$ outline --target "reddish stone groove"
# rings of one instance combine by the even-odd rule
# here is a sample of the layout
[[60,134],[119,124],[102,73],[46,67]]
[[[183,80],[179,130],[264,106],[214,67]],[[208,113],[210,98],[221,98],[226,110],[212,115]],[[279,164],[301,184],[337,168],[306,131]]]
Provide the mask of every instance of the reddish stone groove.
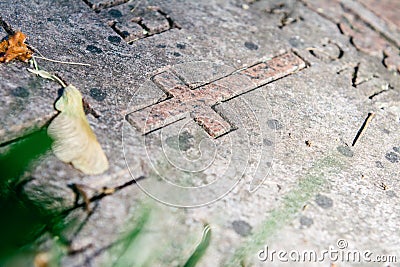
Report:
[[365,6],[379,17],[383,19],[386,22],[400,29],[400,19],[398,15],[400,10],[400,2],[397,0],[359,0],[359,2]]
[[[339,0],[300,0],[309,8],[324,17],[338,25],[342,33],[350,37],[350,40],[356,49],[373,56],[383,59],[384,65],[390,70],[394,71],[396,70],[400,72],[399,54],[399,50],[382,37],[382,34],[369,26],[367,20],[356,10],[351,9],[345,5]],[[389,7],[397,8],[400,5],[394,1],[384,0],[388,3],[390,2]],[[391,17],[394,24],[399,23],[398,19]],[[373,2],[376,0],[366,0],[364,2]],[[388,13],[392,14],[392,12],[386,10],[384,14]],[[382,4],[377,6],[383,7],[386,6]]]
[[239,72],[230,75],[221,79],[195,89],[191,89],[180,80],[176,75],[169,71],[162,72],[153,77],[152,81],[158,85],[169,96],[166,100],[132,113],[128,115],[128,121],[144,134],[183,118],[188,114],[212,137],[216,138],[228,132],[232,129],[231,125],[212,109],[211,107],[219,102],[228,100],[234,97],[252,90],[273,81],[291,74],[306,67],[305,62],[293,53],[289,52],[253,66]]

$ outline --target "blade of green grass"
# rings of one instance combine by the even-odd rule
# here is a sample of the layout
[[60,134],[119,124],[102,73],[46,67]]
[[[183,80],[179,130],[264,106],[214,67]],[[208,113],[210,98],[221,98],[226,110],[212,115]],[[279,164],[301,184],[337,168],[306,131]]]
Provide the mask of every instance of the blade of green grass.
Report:
[[198,245],[197,244],[196,248],[189,258],[183,266],[184,267],[194,267],[204,255],[210,243],[211,237],[211,229],[209,225],[208,224],[203,228],[202,238]]
[[[129,252],[131,247],[134,246],[137,240],[143,231],[150,218],[150,214],[151,212],[149,207],[143,207],[138,217],[135,221],[134,225],[128,232],[124,237],[122,237],[118,243],[120,245],[117,249],[118,257],[114,262],[112,266],[114,267],[127,266],[127,265],[131,258],[133,260],[135,255],[131,255]],[[136,253],[140,253],[139,251]]]

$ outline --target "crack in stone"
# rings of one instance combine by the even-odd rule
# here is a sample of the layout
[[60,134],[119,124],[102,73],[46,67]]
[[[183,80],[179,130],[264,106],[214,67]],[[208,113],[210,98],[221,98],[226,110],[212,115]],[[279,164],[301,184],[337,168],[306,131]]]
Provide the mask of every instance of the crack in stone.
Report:
[[[146,178],[145,176],[140,176],[136,178],[131,180],[123,184],[112,188],[108,188],[106,187],[104,188],[97,194],[88,199],[88,202],[91,203],[97,202],[105,197],[112,195],[117,192],[129,186],[136,184],[137,182]],[[81,208],[86,206],[85,202],[81,203],[77,203],[72,207],[68,209],[63,212],[65,215],[76,209]],[[74,184],[73,184],[72,184],[68,186],[73,188]]]
[[288,7],[285,3],[279,3],[270,8],[267,8],[265,11],[270,14],[282,14],[281,18],[280,19],[280,23],[278,26],[279,29],[282,29],[287,26],[291,24],[301,21],[305,20],[304,19],[301,15],[293,16],[294,12],[293,10]]
[[92,9],[97,12],[99,12],[103,9],[109,8],[112,7],[124,4],[130,1],[128,0],[117,0],[105,1],[97,3],[94,2],[90,0],[84,0],[82,1]]
[[358,131],[352,143],[352,146],[356,146],[355,145],[359,139],[363,136],[368,126],[372,120],[375,116],[375,114],[373,113],[368,113],[368,114],[362,125]]
[[14,35],[15,33],[15,31],[10,24],[5,21],[2,17],[1,15],[0,18],[0,26],[5,30],[8,35]]
[[388,84],[386,85],[387,89],[384,89],[373,94],[368,97],[371,100],[377,96],[379,96],[379,95],[394,89],[394,87],[392,85]]
[[390,90],[386,89],[384,90],[382,90],[376,93],[375,93],[368,97],[368,98],[372,100],[373,98],[379,95],[388,91]]
[[358,86],[357,81],[358,75],[360,63],[357,63],[353,70],[352,81],[352,86],[355,88],[357,88],[357,84]]
[[160,15],[164,16],[164,18],[168,21],[170,29],[174,28],[181,29],[182,29],[182,27],[170,17],[167,13],[162,10],[161,9],[161,8],[157,6],[155,7],[148,7],[150,8],[154,8],[154,10],[158,12]]
[[[323,61],[330,60],[328,61],[333,61],[341,59],[344,55],[344,51],[336,42],[329,40],[322,42],[322,48],[315,47],[307,48],[307,49],[311,55]],[[333,47],[337,49],[337,53],[333,52],[330,53],[329,48]]]

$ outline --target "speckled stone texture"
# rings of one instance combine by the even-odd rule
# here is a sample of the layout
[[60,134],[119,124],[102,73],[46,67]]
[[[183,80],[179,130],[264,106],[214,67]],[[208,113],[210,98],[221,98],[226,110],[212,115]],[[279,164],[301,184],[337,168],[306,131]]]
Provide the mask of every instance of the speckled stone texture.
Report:
[[[36,59],[40,68],[58,75],[62,80],[79,88],[91,111],[86,115],[110,162],[110,169],[102,175],[87,176],[58,160],[50,152],[27,174],[31,179],[24,186],[24,192],[32,200],[46,198],[50,207],[61,210],[71,210],[69,216],[82,222],[82,227],[74,233],[66,233],[72,253],[63,257],[62,266],[107,266],[116,258],[113,244],[127,230],[145,202],[152,207],[152,216],[133,254],[132,266],[138,266],[147,258],[152,266],[182,266],[200,239],[204,223],[209,223],[213,232],[210,246],[197,266],[331,266],[400,266],[396,263],[326,261],[322,262],[261,262],[257,253],[267,245],[274,250],[314,250],[318,252],[337,245],[339,238],[347,241],[349,250],[371,251],[375,255],[396,255],[400,263],[400,210],[399,206],[400,172],[400,93],[399,63],[400,29],[396,15],[400,12],[397,1],[313,0],[112,1],[98,0],[27,1],[0,1],[1,19],[28,35],[27,42],[45,57],[58,60],[87,63],[91,66],[68,65]],[[56,113],[53,106],[61,91],[57,83],[37,77],[26,71],[30,64],[14,62],[0,65],[0,143],[5,147],[36,128],[45,126]],[[90,205],[92,212],[89,217],[81,200],[72,189],[77,184],[93,201]],[[182,194],[166,186],[178,185],[189,190]],[[202,188],[215,184],[211,189],[192,193],[191,188]],[[186,203],[200,204],[198,208],[178,208]],[[49,245],[44,240],[40,250],[49,251]],[[371,112],[375,115],[368,125],[364,123]],[[6,32],[0,31],[0,38],[6,37]],[[132,180],[143,177],[136,185]],[[361,137],[353,144],[358,132]]]

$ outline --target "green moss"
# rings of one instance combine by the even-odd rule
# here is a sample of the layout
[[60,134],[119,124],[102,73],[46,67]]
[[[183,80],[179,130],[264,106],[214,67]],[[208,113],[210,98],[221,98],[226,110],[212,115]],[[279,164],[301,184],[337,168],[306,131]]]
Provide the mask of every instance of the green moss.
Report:
[[246,241],[243,245],[237,248],[232,256],[225,264],[225,266],[229,266],[236,267],[241,265],[250,255],[256,255],[257,251],[264,247],[265,243],[278,231],[291,222],[296,214],[301,211],[302,207],[316,194],[326,181],[325,177],[327,172],[332,169],[334,170],[341,169],[342,165],[340,161],[332,156],[329,156],[322,159],[315,164],[304,177],[300,178],[297,186],[284,197],[280,206],[272,211],[263,223],[254,232]]

